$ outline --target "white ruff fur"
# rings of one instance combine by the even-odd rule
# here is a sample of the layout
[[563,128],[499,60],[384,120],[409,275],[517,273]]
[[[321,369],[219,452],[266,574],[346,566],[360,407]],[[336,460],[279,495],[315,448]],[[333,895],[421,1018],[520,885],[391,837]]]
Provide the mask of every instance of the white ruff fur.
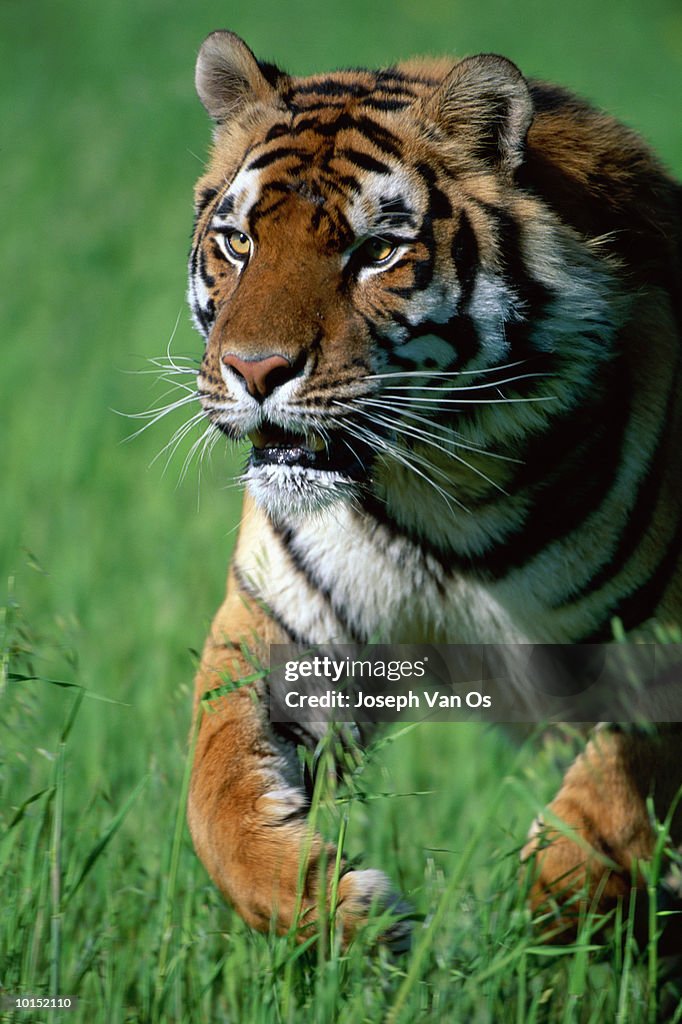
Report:
[[483,586],[458,579],[445,580],[438,563],[398,540],[381,545],[376,529],[356,518],[350,506],[340,503],[296,521],[296,537],[292,551],[298,560],[308,568],[315,580],[314,587],[296,570],[273,529],[265,528],[259,550],[250,550],[240,559],[239,568],[266,604],[286,624],[290,624],[314,643],[347,642],[352,638],[343,633],[333,609],[342,610],[350,629],[375,641],[408,642],[512,642],[524,639],[506,612]]
[[341,474],[321,471],[298,466],[267,465],[255,467],[251,466],[244,475],[250,492],[258,506],[271,515],[276,523],[290,517],[306,517],[314,514],[332,504],[352,497],[355,491],[355,485]]

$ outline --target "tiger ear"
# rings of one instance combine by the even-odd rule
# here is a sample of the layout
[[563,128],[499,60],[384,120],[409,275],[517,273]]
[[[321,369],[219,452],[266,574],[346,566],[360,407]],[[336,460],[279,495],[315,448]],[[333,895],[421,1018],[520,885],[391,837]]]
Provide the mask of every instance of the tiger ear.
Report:
[[523,162],[526,135],[533,118],[533,106],[526,81],[517,67],[504,57],[492,54],[485,54],[464,59],[457,63],[425,105],[425,113],[450,135],[459,139],[478,156],[510,173]]
[[220,123],[235,115],[248,101],[274,99],[277,94],[272,83],[283,74],[270,65],[263,65],[263,69],[250,49],[236,34],[225,30],[212,32],[203,42],[198,55],[195,71],[196,90],[203,105],[213,120]]

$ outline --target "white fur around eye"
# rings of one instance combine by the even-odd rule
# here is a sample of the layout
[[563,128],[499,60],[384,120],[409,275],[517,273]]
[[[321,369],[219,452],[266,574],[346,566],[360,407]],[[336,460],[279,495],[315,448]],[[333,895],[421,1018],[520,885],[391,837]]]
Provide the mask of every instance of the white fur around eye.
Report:
[[362,281],[373,275],[384,272],[394,265],[405,253],[408,246],[404,245],[397,245],[394,251],[390,257],[384,261],[374,264],[368,264],[362,267],[358,272],[357,281]]

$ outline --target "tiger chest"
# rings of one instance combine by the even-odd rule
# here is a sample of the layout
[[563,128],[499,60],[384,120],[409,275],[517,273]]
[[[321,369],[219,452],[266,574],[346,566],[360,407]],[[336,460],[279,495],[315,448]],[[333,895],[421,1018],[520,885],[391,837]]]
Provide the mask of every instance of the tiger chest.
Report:
[[416,543],[391,533],[373,520],[358,518],[351,510],[340,507],[330,514],[287,529],[271,529],[254,544],[239,552],[236,564],[240,576],[291,636],[308,643],[347,642],[506,642],[523,639],[525,634],[491,588],[452,571]]

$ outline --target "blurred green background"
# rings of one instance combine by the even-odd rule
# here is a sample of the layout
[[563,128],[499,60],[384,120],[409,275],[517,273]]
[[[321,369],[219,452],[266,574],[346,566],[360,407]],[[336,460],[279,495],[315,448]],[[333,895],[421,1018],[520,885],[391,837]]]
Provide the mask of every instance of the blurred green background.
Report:
[[[193,91],[193,59],[205,34],[223,26],[241,34],[257,54],[299,74],[339,66],[387,63],[417,53],[502,52],[527,74],[566,83],[642,131],[672,168],[682,172],[682,7],[677,0],[476,0],[390,0],[205,2],[1,0],[0,8],[0,141],[2,281],[0,312],[0,584],[12,597],[15,642],[29,650],[36,673],[77,682],[122,704],[84,702],[75,729],[67,777],[67,817],[83,832],[100,828],[77,816],[83,803],[111,806],[99,816],[106,822],[146,772],[148,787],[129,816],[124,834],[138,839],[134,851],[117,853],[123,879],[141,867],[158,872],[159,845],[145,839],[170,827],[182,773],[195,655],[219,599],[239,511],[239,493],[230,485],[241,455],[217,448],[200,479],[195,462],[181,483],[181,467],[193,434],[164,471],[165,455],[153,462],[184,417],[168,417],[127,445],[124,441],[140,424],[114,412],[138,413],[160,399],[164,389],[141,371],[172,342],[173,354],[199,356],[202,344],[190,326],[184,300],[192,185],[208,149],[209,123]],[[27,795],[44,787],[65,711],[65,693],[40,682],[5,716],[0,705],[0,824]],[[412,756],[400,755],[407,776],[444,793],[440,804],[422,797],[424,841],[438,843],[443,821],[459,820],[463,836],[476,809],[466,796],[480,788],[476,764],[460,765],[466,749],[491,759],[486,771],[495,774],[494,740],[481,747],[471,733],[460,748],[459,791],[446,794],[453,781],[445,736],[436,744],[409,739]]]

